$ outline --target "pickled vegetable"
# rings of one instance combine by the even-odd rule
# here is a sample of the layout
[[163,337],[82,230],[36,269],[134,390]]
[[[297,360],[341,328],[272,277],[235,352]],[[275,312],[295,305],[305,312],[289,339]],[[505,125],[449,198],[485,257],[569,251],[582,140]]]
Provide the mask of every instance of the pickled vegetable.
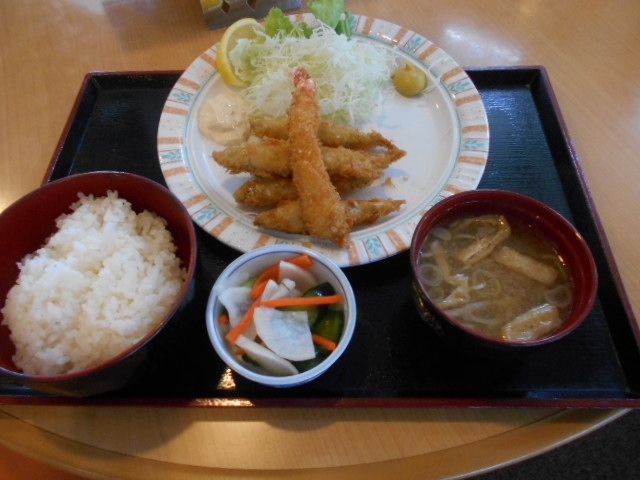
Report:
[[312,332],[324,338],[333,342],[338,343],[342,334],[344,326],[344,316],[342,310],[329,310],[325,316],[320,319],[312,329]]
[[[337,348],[344,326],[344,319],[342,311],[343,296],[335,293],[335,288],[328,282],[319,281],[310,269],[314,263],[311,258],[303,254],[278,262],[237,286],[227,287],[218,294],[224,309],[218,320],[232,351],[244,360],[257,365],[273,375],[292,375],[309,369],[318,364]],[[320,331],[323,335],[318,335],[314,330]]]
[[426,89],[428,82],[427,76],[424,71],[423,71],[414,65],[409,63],[405,63],[394,71],[391,78],[394,86],[399,93],[407,97],[412,97],[417,95]]
[[[283,310],[301,310],[307,312],[309,326],[313,327],[317,320],[327,313],[328,305],[307,305],[309,306],[286,307],[282,307]],[[335,290],[331,284],[327,282],[325,282],[309,289],[301,296],[306,297],[313,297],[326,296],[335,294]]]

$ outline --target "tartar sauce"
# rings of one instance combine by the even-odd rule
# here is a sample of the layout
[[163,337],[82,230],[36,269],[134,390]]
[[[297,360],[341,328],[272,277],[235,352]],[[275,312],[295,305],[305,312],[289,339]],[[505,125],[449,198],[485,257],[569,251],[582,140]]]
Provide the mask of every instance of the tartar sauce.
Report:
[[247,139],[250,133],[250,125],[247,106],[243,98],[239,95],[229,92],[225,92],[206,100],[199,111],[199,128],[202,134],[208,138],[216,142],[226,146],[239,144]]

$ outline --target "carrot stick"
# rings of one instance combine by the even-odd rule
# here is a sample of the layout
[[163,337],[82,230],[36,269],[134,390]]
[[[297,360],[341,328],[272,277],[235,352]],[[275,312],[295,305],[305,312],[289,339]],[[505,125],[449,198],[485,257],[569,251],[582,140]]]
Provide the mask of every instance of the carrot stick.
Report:
[[301,254],[296,256],[289,259],[285,260],[286,262],[291,263],[298,266],[302,268],[309,268],[314,264],[313,259],[309,255],[305,254]]
[[331,340],[330,340],[315,333],[312,333],[312,338],[313,342],[327,349],[327,350],[332,351],[336,349],[337,348],[337,344]]
[[[261,294],[268,280],[278,280],[279,274],[279,262],[263,271],[257,278],[251,293],[252,298],[258,298]],[[313,260],[308,254],[301,254],[285,260],[283,261],[296,265],[302,268],[310,268],[313,264]]]
[[260,305],[273,308],[282,307],[299,306],[322,305],[332,304],[341,302],[343,299],[342,295],[337,294],[333,295],[329,295],[314,297],[286,297],[261,301]]
[[265,270],[260,274],[256,280],[251,292],[252,298],[258,298],[261,294],[265,286],[269,280],[277,280],[279,275],[279,264],[277,264]]
[[219,318],[219,322],[222,324],[229,324],[229,318],[227,314],[221,314]]
[[257,280],[253,287],[251,292],[251,296],[252,298],[256,298],[261,297],[268,283],[268,280],[267,280],[259,282],[259,284]]
[[256,307],[260,305],[260,298],[255,300],[240,321],[227,333],[226,338],[230,343],[235,344],[237,341],[240,335],[244,333],[249,327],[253,321],[253,317]]

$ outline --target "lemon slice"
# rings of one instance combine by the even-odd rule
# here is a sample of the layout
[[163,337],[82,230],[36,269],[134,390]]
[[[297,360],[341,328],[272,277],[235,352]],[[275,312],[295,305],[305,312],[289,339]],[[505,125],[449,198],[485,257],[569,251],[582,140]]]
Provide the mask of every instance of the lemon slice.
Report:
[[225,32],[220,42],[217,54],[216,64],[219,72],[225,82],[230,85],[240,87],[249,86],[246,82],[239,78],[229,57],[229,54],[237,44],[240,39],[253,39],[257,37],[257,31],[261,31],[264,29],[255,18],[243,18],[230,25]]

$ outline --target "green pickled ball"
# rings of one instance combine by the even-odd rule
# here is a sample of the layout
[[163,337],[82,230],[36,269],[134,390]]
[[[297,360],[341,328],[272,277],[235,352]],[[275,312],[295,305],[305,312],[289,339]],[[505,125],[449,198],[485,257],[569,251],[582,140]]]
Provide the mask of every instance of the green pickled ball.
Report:
[[398,92],[404,96],[411,97],[418,95],[427,87],[428,81],[427,76],[424,71],[412,64],[405,63],[394,71],[391,78],[395,88]]

